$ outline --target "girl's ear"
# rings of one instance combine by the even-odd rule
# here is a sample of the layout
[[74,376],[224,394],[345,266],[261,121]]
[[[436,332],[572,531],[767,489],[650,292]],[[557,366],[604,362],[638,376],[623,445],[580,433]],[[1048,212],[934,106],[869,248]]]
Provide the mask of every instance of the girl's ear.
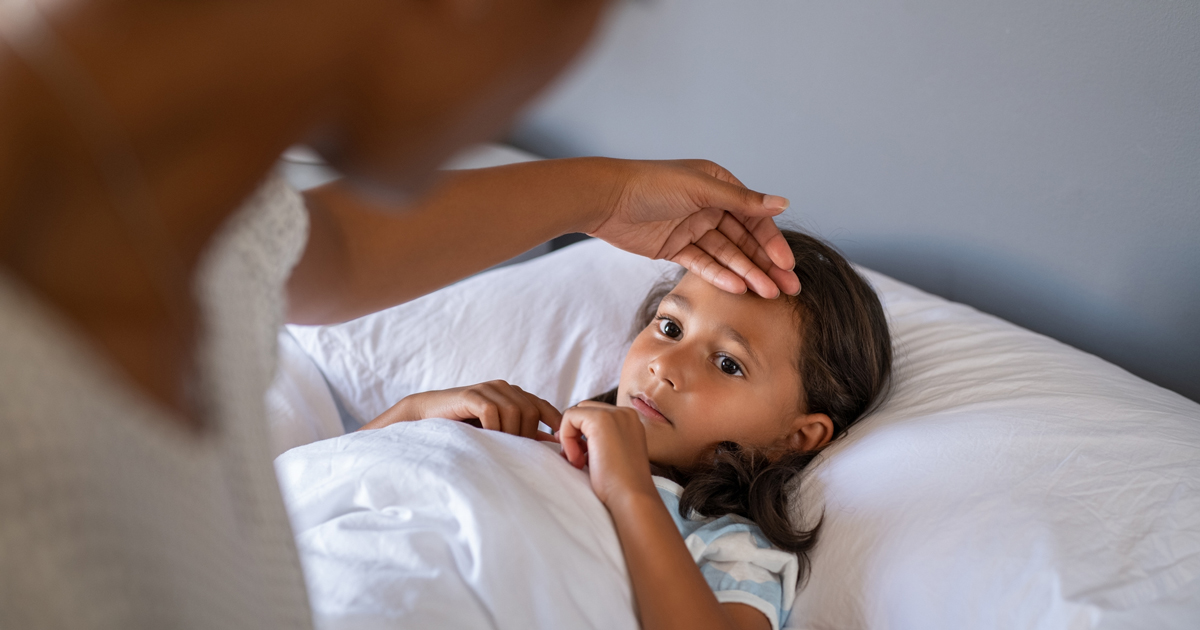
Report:
[[830,442],[834,434],[833,424],[829,416],[823,413],[805,414],[797,417],[793,426],[793,432],[787,437],[789,450],[804,452],[819,450]]

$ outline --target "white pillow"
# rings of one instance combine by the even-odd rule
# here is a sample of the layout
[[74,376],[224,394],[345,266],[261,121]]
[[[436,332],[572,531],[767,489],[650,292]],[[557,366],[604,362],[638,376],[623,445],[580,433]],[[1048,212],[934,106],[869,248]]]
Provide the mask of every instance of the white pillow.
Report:
[[[888,403],[829,448],[808,472],[799,504],[809,516],[824,510],[822,537],[813,556],[813,571],[787,624],[791,628],[1063,628],[1128,625],[1154,618],[1156,627],[1192,627],[1200,612],[1195,595],[1200,574],[1200,405],[1139,379],[1095,357],[966,307],[938,298],[869,271],[890,315],[897,353],[895,385]],[[353,414],[366,421],[409,393],[502,378],[538,394],[561,408],[615,386],[635,311],[650,286],[675,266],[632,256],[592,240],[529,262],[485,273],[408,304],[338,326],[291,329]]]
[[287,327],[323,372],[349,413],[362,423],[370,420],[409,394],[473,384],[495,379],[503,379],[545,399],[561,409],[615,387],[626,348],[630,343],[635,311],[652,285],[680,267],[672,263],[648,260],[597,241],[589,241],[522,263],[489,271],[405,304],[339,325],[319,327],[291,326]]
[[894,392],[884,405],[825,451],[804,476],[801,509],[810,515],[825,510],[822,537],[814,553],[812,579],[798,596],[790,627],[1050,628],[1123,627],[1156,618],[1151,627],[1193,628],[1200,619],[1200,600],[1185,604],[1179,597],[1200,587],[1200,405],[1142,380],[1103,360],[973,309],[932,296],[879,274],[867,272],[888,310],[896,349]]
[[[294,447],[342,435],[346,424],[363,424],[352,417],[343,418],[322,374],[313,361],[301,348],[289,332],[281,329],[277,339],[278,350],[276,375],[266,395],[267,417],[271,435],[272,459]],[[300,190],[328,183],[339,176],[315,153],[306,147],[297,146],[288,150],[277,165],[291,185]],[[469,147],[451,159],[444,167],[450,169],[481,168],[537,160],[535,156],[506,145],[484,144]],[[529,259],[550,249],[546,243],[514,260]]]

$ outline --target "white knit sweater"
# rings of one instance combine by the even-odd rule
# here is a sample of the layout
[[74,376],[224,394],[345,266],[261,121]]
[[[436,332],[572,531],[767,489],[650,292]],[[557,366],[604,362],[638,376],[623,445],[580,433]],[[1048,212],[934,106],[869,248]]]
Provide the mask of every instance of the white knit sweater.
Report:
[[211,430],[199,438],[162,417],[165,412],[146,398],[65,319],[0,268],[0,628],[311,628],[302,573],[268,453],[263,397],[274,369],[276,332],[283,320],[283,286],[306,241],[308,221],[300,196],[273,177],[228,221],[206,253],[195,283],[204,325],[200,347],[200,386]]

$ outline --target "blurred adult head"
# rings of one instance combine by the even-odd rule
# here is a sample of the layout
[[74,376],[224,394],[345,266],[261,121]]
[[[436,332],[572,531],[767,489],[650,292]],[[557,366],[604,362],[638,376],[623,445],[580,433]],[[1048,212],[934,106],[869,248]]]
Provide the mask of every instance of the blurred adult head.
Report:
[[363,33],[346,65],[340,90],[345,96],[328,129],[318,130],[311,142],[331,161],[345,172],[380,183],[398,182],[406,186],[420,185],[421,179],[463,145],[496,137],[511,123],[519,108],[552,79],[579,52],[595,25],[605,0],[370,0],[379,18],[362,26]]
[[[3,0],[0,13],[9,26],[0,32],[0,113],[25,131],[22,137],[0,133],[0,161],[12,174],[28,167],[26,151],[13,155],[12,142],[42,145],[51,159],[37,167],[96,176],[112,147],[96,147],[95,127],[129,147],[160,204],[176,210],[189,205],[229,206],[258,181],[283,147],[296,142],[309,142],[351,179],[386,188],[419,189],[438,165],[462,146],[496,137],[512,121],[517,111],[556,75],[584,45],[606,3],[602,0],[203,0],[188,2],[155,0]],[[196,188],[236,183],[225,199],[194,195]],[[17,19],[36,6],[37,20]]]
[[606,2],[599,0],[0,0],[0,249],[0,264],[70,317],[162,400],[183,400],[183,367],[190,363],[195,330],[189,286],[197,262],[219,226],[263,180],[285,147],[307,142],[363,187],[410,194],[423,188],[444,159],[466,144],[493,138],[505,129],[519,109],[582,49]]

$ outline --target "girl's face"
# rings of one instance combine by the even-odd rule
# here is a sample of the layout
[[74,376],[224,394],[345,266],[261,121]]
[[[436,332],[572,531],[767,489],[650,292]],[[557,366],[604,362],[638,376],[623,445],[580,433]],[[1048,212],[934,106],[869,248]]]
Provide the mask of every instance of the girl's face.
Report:
[[748,447],[812,450],[824,445],[832,434],[832,425],[826,415],[804,413],[797,361],[800,344],[797,316],[792,305],[784,299],[767,300],[750,293],[735,295],[723,292],[689,272],[663,300],[652,323],[638,335],[624,360],[616,405],[636,409],[645,425],[650,459],[655,463],[685,468],[726,440]]

